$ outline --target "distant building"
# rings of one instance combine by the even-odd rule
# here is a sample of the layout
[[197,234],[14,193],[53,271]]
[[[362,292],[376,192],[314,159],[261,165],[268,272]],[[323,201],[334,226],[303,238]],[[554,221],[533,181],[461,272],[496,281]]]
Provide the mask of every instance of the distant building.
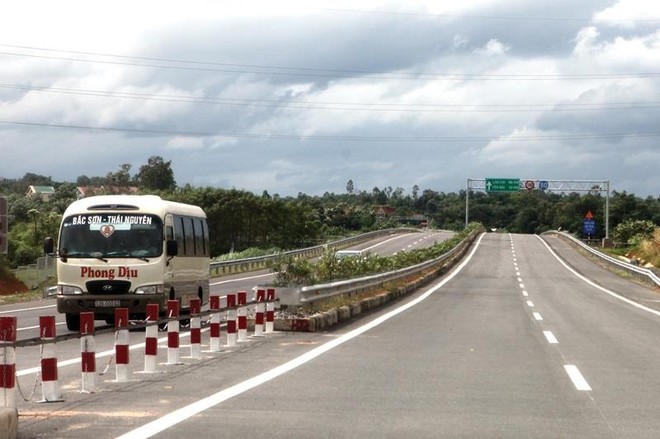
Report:
[[395,216],[396,216],[396,209],[390,206],[384,205],[376,205],[374,206],[373,207],[373,211],[376,216],[379,220],[383,220],[387,218],[391,218]]
[[372,207],[374,215],[375,215],[378,221],[382,221],[390,219],[398,222],[402,224],[406,224],[419,227],[428,227],[428,219],[424,214],[398,215],[396,208],[386,205],[376,205]]
[[40,186],[30,185],[26,194],[27,197],[34,198],[40,198],[44,201],[49,201],[52,196],[53,196],[55,192],[55,188],[52,186]]
[[119,186],[102,186],[98,187],[90,186],[82,186],[77,188],[77,198],[79,199],[91,196],[98,195],[133,195],[139,193],[139,188],[132,186],[123,187]]

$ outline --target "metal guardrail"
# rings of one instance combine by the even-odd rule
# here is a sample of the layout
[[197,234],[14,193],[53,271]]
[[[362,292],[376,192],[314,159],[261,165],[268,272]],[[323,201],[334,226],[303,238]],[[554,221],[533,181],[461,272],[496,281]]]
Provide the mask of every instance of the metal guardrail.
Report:
[[54,258],[47,256],[38,257],[36,264],[32,264],[27,266],[20,266],[17,268],[10,271],[30,289],[34,289],[48,280],[56,276],[55,262]]
[[389,272],[359,278],[309,286],[276,288],[276,293],[281,305],[298,306],[309,304],[315,301],[324,300],[340,296],[350,296],[377,287],[389,282],[395,281],[445,263],[456,257],[460,257],[480,232],[472,232],[455,247],[446,253],[435,259],[409,267]]
[[614,268],[623,270],[638,280],[645,282],[657,287],[660,287],[660,278],[651,270],[629,263],[620,260],[612,257],[599,251],[584,243],[580,240],[565,232],[551,231],[543,233],[545,234],[555,234],[570,241]]
[[210,275],[213,277],[262,269],[266,269],[268,263],[279,258],[289,256],[295,256],[309,258],[321,256],[326,248],[340,249],[376,238],[382,236],[408,232],[419,232],[419,229],[409,228],[393,228],[370,232],[343,239],[329,243],[312,247],[284,252],[265,256],[228,261],[212,262],[210,265]]

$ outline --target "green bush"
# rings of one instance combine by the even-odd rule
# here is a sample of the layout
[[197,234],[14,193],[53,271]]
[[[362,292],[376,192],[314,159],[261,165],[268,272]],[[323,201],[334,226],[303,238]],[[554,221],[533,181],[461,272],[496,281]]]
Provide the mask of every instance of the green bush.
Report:
[[639,245],[642,241],[649,239],[652,237],[657,227],[651,220],[627,220],[616,226],[612,234],[614,241],[626,245],[635,246]]

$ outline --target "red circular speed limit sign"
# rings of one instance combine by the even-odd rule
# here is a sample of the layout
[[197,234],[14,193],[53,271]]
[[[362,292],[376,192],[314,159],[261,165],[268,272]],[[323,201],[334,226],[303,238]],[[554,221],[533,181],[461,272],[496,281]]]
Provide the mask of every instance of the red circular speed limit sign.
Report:
[[534,189],[535,185],[535,182],[531,180],[526,180],[528,181],[525,181],[524,185],[526,189],[530,190]]

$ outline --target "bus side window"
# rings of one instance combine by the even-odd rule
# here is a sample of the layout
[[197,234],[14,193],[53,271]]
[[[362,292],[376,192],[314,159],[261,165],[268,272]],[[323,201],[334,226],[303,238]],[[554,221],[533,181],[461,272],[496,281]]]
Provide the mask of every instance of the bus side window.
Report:
[[206,247],[204,237],[204,224],[203,219],[199,218],[195,218],[194,221],[195,246],[195,252],[196,256],[206,256]]
[[210,256],[210,242],[208,224],[206,219],[202,219],[203,228],[204,250],[204,256]]
[[175,216],[174,219],[174,237],[177,242],[178,246],[178,252],[180,256],[185,256],[186,252],[185,239],[183,217]]
[[195,256],[195,238],[194,233],[193,218],[187,217],[182,219],[185,220],[184,230],[185,234],[185,255],[190,256]]

